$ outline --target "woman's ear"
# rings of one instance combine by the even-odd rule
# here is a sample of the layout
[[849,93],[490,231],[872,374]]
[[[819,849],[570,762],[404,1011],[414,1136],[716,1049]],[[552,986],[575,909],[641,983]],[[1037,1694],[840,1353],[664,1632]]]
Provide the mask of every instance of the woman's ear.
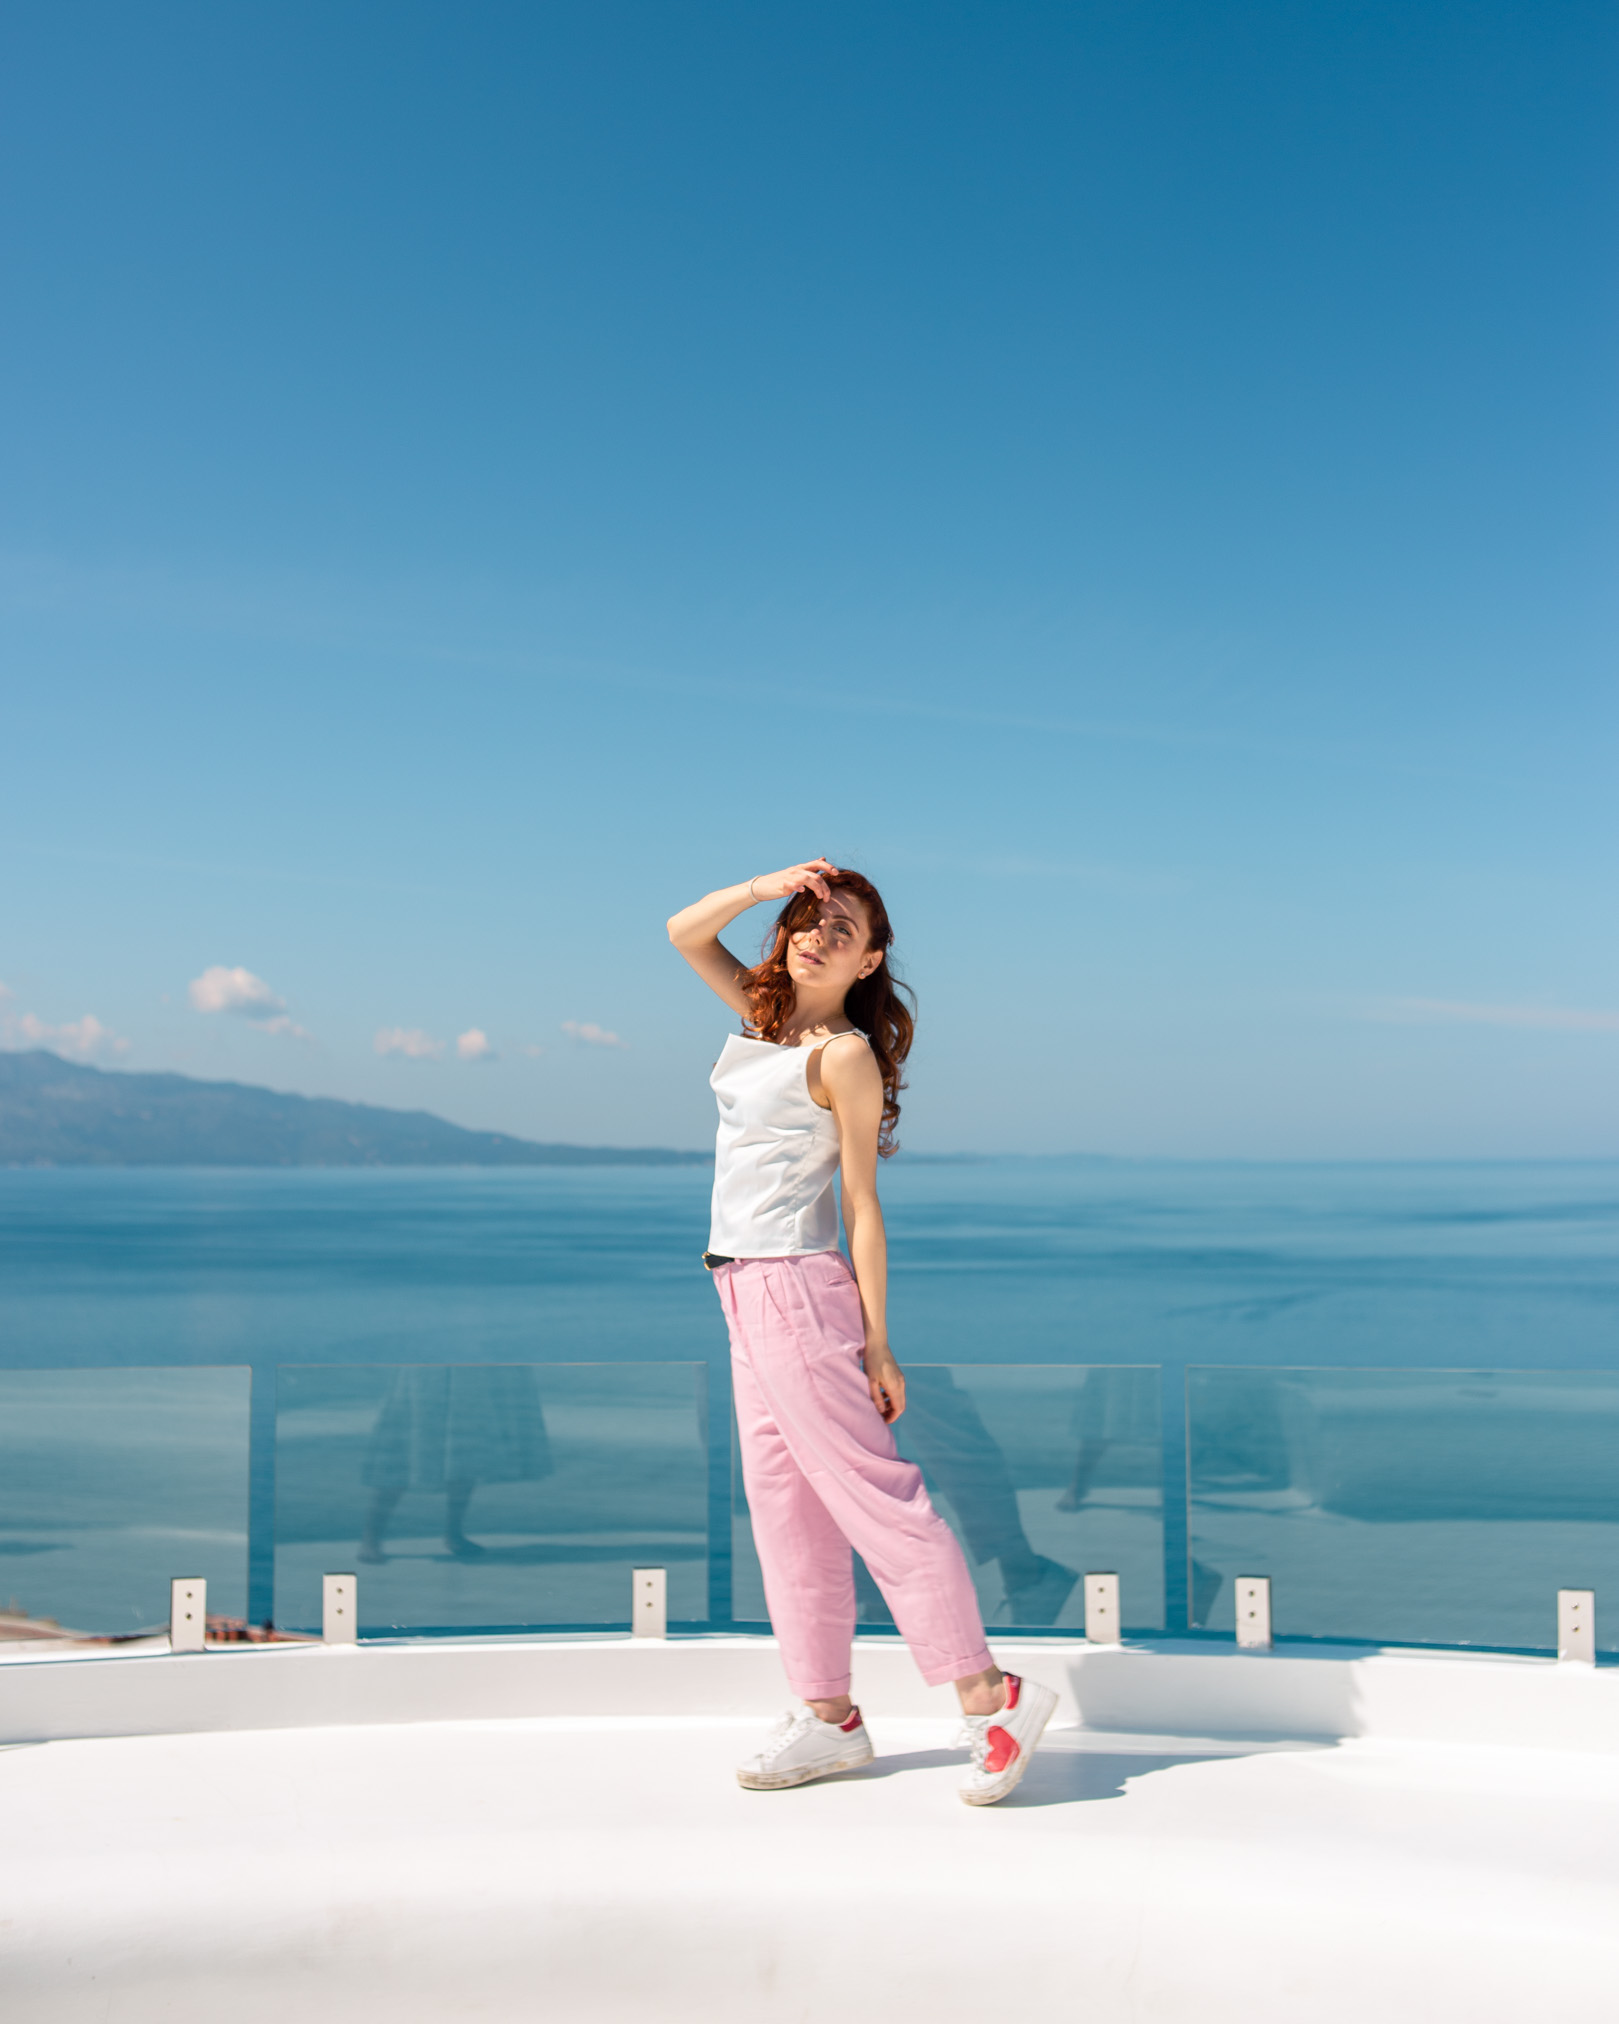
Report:
[[857,975],[857,981],[862,981],[874,973],[882,964],[883,956],[881,950],[869,951],[863,960]]

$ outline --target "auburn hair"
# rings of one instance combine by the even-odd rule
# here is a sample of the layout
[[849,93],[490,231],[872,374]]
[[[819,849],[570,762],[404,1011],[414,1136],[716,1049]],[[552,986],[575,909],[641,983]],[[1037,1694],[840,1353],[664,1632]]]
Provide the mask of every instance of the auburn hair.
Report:
[[[841,869],[825,874],[826,885],[862,902],[868,919],[868,950],[880,950],[883,960],[871,974],[855,982],[845,996],[844,1013],[867,1037],[880,1070],[884,1094],[878,1153],[887,1158],[898,1148],[894,1133],[900,1112],[899,1093],[905,1086],[902,1070],[915,1036],[914,993],[892,975],[889,958],[894,936],[884,904],[875,886],[860,873]],[[754,1037],[775,1043],[795,1009],[796,991],[785,962],[791,937],[816,922],[822,902],[807,888],[788,897],[765,943],[760,964],[742,974],[740,981],[749,1004],[748,1027]]]

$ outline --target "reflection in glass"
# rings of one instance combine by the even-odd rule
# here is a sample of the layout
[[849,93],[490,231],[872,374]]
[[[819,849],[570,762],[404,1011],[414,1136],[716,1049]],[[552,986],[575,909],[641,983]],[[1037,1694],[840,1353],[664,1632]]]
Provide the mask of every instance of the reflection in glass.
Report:
[[[1007,1457],[990,1433],[970,1389],[963,1387],[949,1367],[924,1367],[907,1390],[907,1410],[897,1429],[902,1453],[921,1466],[932,1493],[950,1508],[972,1565],[996,1570],[1003,1592],[1008,1621],[1055,1624],[1082,1571],[1037,1551],[1030,1541]],[[862,1589],[875,1590],[863,1566],[860,1570]]]
[[[1127,1622],[1135,1628],[1161,1627],[1163,1620],[1161,1479],[1158,1374],[1153,1367],[908,1365],[906,1411],[895,1428],[901,1453],[921,1467],[933,1500],[961,1538],[987,1623],[998,1626],[1080,1628],[1084,1624],[1080,1575],[1099,1568],[1120,1573]],[[745,1495],[733,1460],[734,1610],[739,1622],[765,1617],[763,1590],[747,1524]],[[857,1557],[854,1564],[860,1620],[868,1625],[892,1622],[879,1592]]]
[[414,1366],[397,1369],[372,1432],[362,1478],[371,1491],[357,1559],[363,1564],[383,1564],[386,1528],[406,1490],[430,1493],[444,1497],[444,1544],[455,1557],[474,1558],[486,1552],[465,1530],[473,1492],[480,1483],[536,1481],[554,1471],[533,1370],[523,1366]]
[[1160,1412],[1157,1370],[1142,1366],[1097,1366],[1085,1370],[1071,1411],[1069,1431],[1075,1444],[1071,1476],[1055,1502],[1058,1511],[1079,1511],[1088,1500],[1113,1451],[1158,1441]]
[[[1233,1628],[1231,1581],[1236,1574],[1269,1575],[1276,1635],[1545,1648],[1554,1643],[1557,1588],[1614,1588],[1619,1567],[1619,1372],[1203,1369],[1188,1371],[1190,1505],[1194,1623],[1218,1629]],[[1598,1636],[1610,1649],[1619,1639],[1619,1626],[1598,1612]]]
[[608,1624],[628,1622],[631,1569],[638,1564],[667,1567],[671,1621],[701,1621],[707,1614],[706,1369],[697,1363],[617,1363],[588,1365],[283,1366],[277,1377],[276,1618],[292,1628],[319,1622],[320,1575],[358,1563],[361,1630]]
[[0,1370],[0,1605],[7,1613],[103,1636],[167,1628],[170,1579],[185,1574],[206,1579],[210,1615],[241,1617],[246,1600],[250,1371],[244,1367]]

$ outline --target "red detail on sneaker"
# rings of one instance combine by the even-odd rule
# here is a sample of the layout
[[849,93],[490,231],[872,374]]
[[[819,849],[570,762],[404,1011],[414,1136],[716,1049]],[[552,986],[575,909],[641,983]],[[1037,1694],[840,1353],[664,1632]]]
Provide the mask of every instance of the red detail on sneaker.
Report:
[[991,1725],[987,1735],[988,1747],[985,1760],[985,1769],[994,1776],[1004,1772],[1019,1754],[1019,1746],[1009,1732],[997,1725]]
[[841,1731],[847,1733],[854,1731],[861,1725],[861,1715],[858,1706],[853,1706],[847,1720],[839,1726]]
[[1011,1712],[1017,1708],[1022,1681],[1020,1676],[1007,1674],[1003,1676],[1007,1696],[1003,1712]]

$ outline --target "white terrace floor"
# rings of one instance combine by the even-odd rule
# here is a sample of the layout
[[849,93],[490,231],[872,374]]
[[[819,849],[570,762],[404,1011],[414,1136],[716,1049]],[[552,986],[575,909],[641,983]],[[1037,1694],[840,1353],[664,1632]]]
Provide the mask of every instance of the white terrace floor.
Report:
[[1161,2024],[1368,2019],[1476,2024],[1615,2013],[1619,1987],[1619,1673],[1523,1660],[1316,1652],[1303,1656],[1003,1643],[1001,1656],[1064,1689],[1062,1722],[1014,1800],[987,1812],[960,1805],[947,1698],[921,1690],[895,1646],[864,1647],[858,1679],[881,1756],[866,1772],[784,1794],[742,1793],[729,1774],[785,1698],[766,1640],[225,1650],[195,1657],[17,1659],[0,1669],[0,2011],[9,2024],[189,2019],[227,2012],[233,2020],[749,2020],[749,2024],[1046,2018]]

